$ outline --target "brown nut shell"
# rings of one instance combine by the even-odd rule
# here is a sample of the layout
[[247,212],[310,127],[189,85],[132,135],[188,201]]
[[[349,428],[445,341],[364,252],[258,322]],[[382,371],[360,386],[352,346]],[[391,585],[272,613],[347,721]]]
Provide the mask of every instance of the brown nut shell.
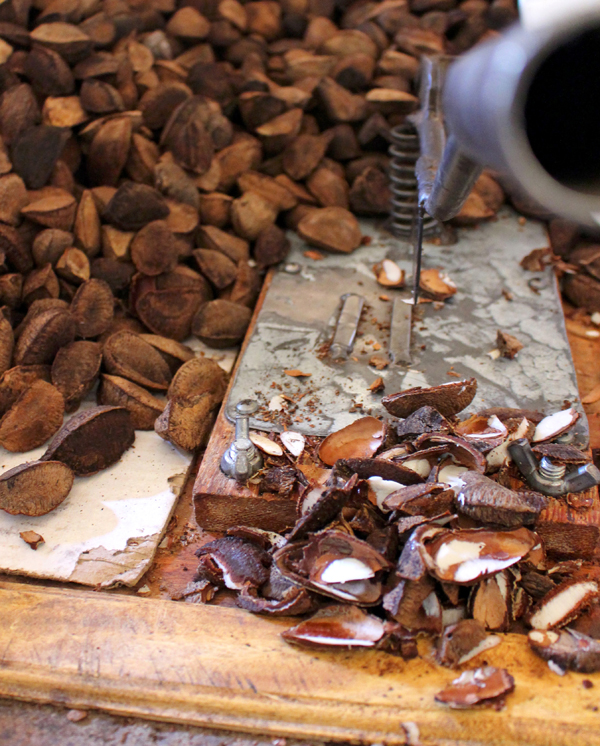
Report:
[[80,340],[72,343],[60,349],[57,353],[52,365],[51,374],[52,383],[63,395],[65,403],[65,411],[70,412],[75,411],[83,399],[92,388],[97,379],[102,361],[102,355],[101,346],[95,342]]
[[32,365],[28,366],[16,366],[6,371],[0,379],[0,415],[4,414],[16,401],[20,395],[26,389],[35,381],[39,380],[43,380],[49,383],[51,379],[50,366],[46,365]]
[[156,334],[174,339],[180,342],[189,336],[193,318],[201,306],[213,297],[212,291],[208,282],[202,275],[185,266],[179,265],[174,271],[153,277],[138,275],[134,278],[130,292],[130,299],[138,317],[148,328]]
[[157,220],[149,223],[139,230],[131,243],[131,258],[138,271],[147,276],[153,276],[174,270],[178,260],[178,247],[173,233],[169,228],[165,220]]
[[362,417],[344,428],[329,435],[322,442],[319,449],[319,457],[325,464],[332,466],[339,459],[364,459],[372,457],[381,446],[385,435],[385,423],[373,417]]
[[209,346],[215,348],[223,348],[235,345],[242,341],[251,319],[252,313],[249,308],[226,300],[218,299],[204,304],[195,316],[192,322],[192,333]]
[[135,433],[129,412],[125,408],[110,406],[100,406],[85,410],[73,416],[53,438],[41,460],[45,461],[58,460],[70,467],[77,476],[88,476],[108,467],[118,461],[127,449],[133,445]]
[[13,468],[0,475],[0,509],[14,515],[18,514],[32,516],[44,515],[53,510],[65,500],[73,486],[74,476],[70,468],[59,461],[33,461]]
[[155,334],[150,334],[140,333],[140,337],[150,344],[161,353],[168,364],[173,374],[186,362],[194,358],[194,352],[190,347],[170,338]]
[[110,286],[104,280],[92,278],[79,287],[71,303],[70,310],[76,325],[77,334],[85,339],[96,337],[103,333],[109,328],[114,316],[114,298]]
[[124,378],[103,374],[98,395],[99,404],[124,407],[129,411],[133,425],[136,430],[152,430],[156,419],[164,410],[166,403],[158,399],[136,384]]
[[16,365],[31,365],[48,364],[52,362],[58,350],[65,345],[73,341],[76,329],[75,321],[69,312],[60,308],[51,308],[32,318],[24,327],[15,346],[14,361]]
[[237,267],[235,263],[224,254],[219,251],[211,249],[198,249],[194,251],[194,257],[203,275],[218,289],[222,289],[233,283],[237,276]]
[[169,401],[163,412],[155,422],[154,429],[160,437],[187,451],[195,451],[206,443],[210,434],[214,419],[214,408],[212,397],[208,394],[201,394],[196,396],[174,398]]
[[58,389],[45,381],[39,380],[33,382],[20,396],[0,421],[0,445],[12,452],[24,452],[40,446],[58,430],[62,424],[64,411],[64,400]]
[[210,394],[214,405],[220,404],[224,397],[227,386],[227,373],[213,360],[204,356],[204,358],[194,358],[183,364],[174,376],[169,387],[167,394],[169,398],[194,396],[206,393]]
[[106,370],[111,374],[124,377],[134,382],[155,390],[166,390],[171,380],[171,373],[168,365],[162,356],[154,347],[143,340],[139,335],[123,330],[113,334],[106,340],[103,350],[103,359]]
[[477,383],[475,377],[461,381],[451,382],[428,388],[417,387],[396,393],[382,398],[381,402],[388,412],[397,417],[405,418],[423,406],[428,406],[432,407],[445,417],[449,417],[458,413],[467,407],[476,395]]

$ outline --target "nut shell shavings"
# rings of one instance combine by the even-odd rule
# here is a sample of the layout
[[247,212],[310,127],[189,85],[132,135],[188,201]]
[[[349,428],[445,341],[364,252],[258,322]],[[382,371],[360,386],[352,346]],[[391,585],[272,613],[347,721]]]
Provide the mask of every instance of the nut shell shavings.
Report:
[[23,541],[29,545],[31,549],[36,550],[40,544],[45,543],[44,537],[32,530],[28,530],[23,532],[20,532],[20,536]]
[[384,287],[401,288],[405,285],[405,271],[401,268],[393,261],[388,259],[385,259],[373,267],[377,282]]
[[572,407],[555,413],[544,418],[537,425],[532,440],[536,443],[544,442],[552,439],[568,431],[575,423],[579,418],[579,414]]
[[365,417],[357,420],[346,427],[327,436],[323,441],[319,449],[319,457],[326,465],[333,466],[338,459],[355,458],[368,458],[374,455],[381,446],[385,435],[385,424],[373,417]]
[[426,294],[434,300],[439,301],[444,301],[451,297],[457,292],[457,288],[454,282],[442,270],[436,269],[423,269],[420,275],[420,289]]
[[250,432],[249,437],[250,441],[258,448],[265,453],[272,456],[279,457],[283,456],[283,450],[280,445],[266,436],[255,432]]
[[321,532],[302,544],[290,544],[277,551],[274,556],[274,560],[282,574],[293,582],[318,593],[344,601],[349,601],[362,605],[371,605],[378,602],[382,594],[381,572],[390,568],[388,561],[367,543],[341,531],[332,529]]
[[134,444],[135,433],[129,412],[125,408],[110,406],[98,406],[83,411],[73,416],[55,435],[42,458],[43,461],[55,460],[60,461],[70,467],[77,476],[88,476],[104,469],[117,462],[129,447]]
[[513,531],[490,531],[483,529],[467,529],[455,531],[445,531],[434,537],[426,546],[425,557],[430,570],[439,580],[461,584],[467,584],[497,572],[519,562],[538,542],[536,535],[523,527]]
[[510,359],[514,359],[518,353],[525,346],[517,338],[498,329],[496,341],[496,345],[502,357]]
[[547,500],[543,495],[533,492],[519,493],[504,487],[486,476],[470,471],[461,476],[462,485],[456,496],[456,505],[460,512],[482,522],[499,524],[510,528],[533,523],[539,514],[547,505]]
[[271,557],[266,551],[250,542],[238,537],[226,536],[206,544],[196,551],[196,555],[200,560],[197,579],[205,579],[218,586],[233,589],[241,589],[246,586],[261,587],[269,578],[269,567],[271,563]]
[[373,647],[383,638],[385,630],[383,621],[359,608],[346,605],[333,605],[320,610],[310,618],[291,628],[281,633],[283,638],[289,642],[308,647],[317,648],[342,647]]
[[559,632],[535,630],[529,632],[528,641],[532,650],[543,659],[554,664],[564,671],[571,670],[583,673],[592,673],[600,670],[600,641],[572,629],[566,629]]
[[427,388],[417,387],[383,397],[381,403],[390,414],[400,418],[406,418],[422,407],[429,406],[435,409],[444,417],[450,417],[460,412],[468,406],[474,398],[477,390],[477,382],[475,378],[471,378],[460,381],[444,383],[438,386]]
[[443,634],[439,641],[436,657],[440,664],[453,668],[461,665],[483,652],[500,644],[501,640],[497,635],[488,635],[485,627],[481,622],[474,619],[462,619],[458,622],[445,627]]
[[13,468],[0,475],[0,509],[14,515],[40,516],[48,513],[53,510],[65,500],[73,486],[74,476],[70,468],[59,461],[33,461]]
[[514,690],[515,683],[513,678],[506,670],[488,666],[477,669],[465,671],[456,679],[451,682],[445,689],[435,695],[435,700],[450,707],[459,709],[472,707],[483,704],[489,704],[501,707],[503,703],[503,697]]
[[288,452],[295,457],[299,457],[304,450],[306,441],[305,437],[300,433],[292,431],[283,431],[280,435],[280,440]]
[[576,617],[583,609],[600,596],[600,589],[598,583],[592,580],[571,580],[561,584],[545,595],[533,611],[528,620],[531,627],[535,629],[546,630],[556,627],[564,626]]

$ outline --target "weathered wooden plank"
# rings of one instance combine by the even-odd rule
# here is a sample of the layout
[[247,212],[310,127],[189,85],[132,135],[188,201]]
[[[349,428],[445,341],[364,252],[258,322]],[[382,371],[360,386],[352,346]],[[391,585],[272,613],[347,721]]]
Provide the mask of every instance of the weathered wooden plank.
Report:
[[231,382],[224,399],[224,403],[218,415],[195,482],[193,493],[196,519],[199,525],[210,531],[223,531],[234,525],[249,525],[272,531],[281,531],[292,526],[296,519],[295,501],[274,495],[258,495],[245,487],[226,477],[220,470],[220,461],[223,454],[234,438],[234,427],[227,419],[224,412],[231,386],[244,351],[249,341],[273,275],[272,269],[267,274],[258,300],[237,362],[231,375]]
[[501,646],[485,654],[491,664],[507,666],[516,679],[516,691],[508,697],[505,710],[453,711],[436,704],[432,697],[454,674],[435,665],[428,657],[407,662],[379,651],[315,652],[295,648],[283,642],[278,634],[290,622],[256,617],[240,610],[182,604],[117,595],[30,586],[0,582],[0,695],[87,708],[98,707],[119,714],[290,736],[364,742],[514,746],[575,746],[600,744],[600,714],[596,703],[600,675],[590,676],[597,688],[584,689],[581,675],[556,676],[528,650],[525,638],[507,634]]

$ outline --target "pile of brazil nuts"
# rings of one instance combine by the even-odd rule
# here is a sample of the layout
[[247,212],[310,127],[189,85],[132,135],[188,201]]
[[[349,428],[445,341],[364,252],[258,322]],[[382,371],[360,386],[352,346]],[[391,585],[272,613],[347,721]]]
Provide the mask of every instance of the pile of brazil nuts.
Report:
[[[21,453],[42,445],[60,430],[65,412],[74,412],[85,397],[96,390],[99,406],[125,408],[135,429],[149,429],[192,452],[204,444],[227,382],[218,366],[196,361],[184,341],[192,334],[215,349],[235,345],[244,337],[266,268],[284,259],[290,246],[284,230],[293,228],[310,244],[325,251],[350,252],[364,241],[355,215],[387,215],[390,195],[387,176],[390,130],[418,108],[415,82],[422,53],[460,53],[495,34],[518,17],[513,0],[385,0],[381,2],[318,0],[183,0],[4,0],[0,12],[0,446]],[[465,222],[493,217],[505,195],[488,175],[482,177],[459,219]],[[97,422],[122,417],[104,413]]]

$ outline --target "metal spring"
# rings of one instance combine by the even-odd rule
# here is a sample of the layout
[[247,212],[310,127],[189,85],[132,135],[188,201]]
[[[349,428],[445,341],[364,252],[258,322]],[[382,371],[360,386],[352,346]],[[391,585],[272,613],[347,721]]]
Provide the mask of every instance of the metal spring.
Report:
[[[389,148],[389,153],[391,157],[390,176],[392,196],[391,205],[391,228],[394,235],[399,238],[410,238],[412,234],[418,198],[418,186],[415,174],[415,166],[420,154],[419,136],[413,125],[406,123],[395,127],[391,131],[392,143]],[[438,222],[426,214],[423,227],[425,236],[438,232]]]

